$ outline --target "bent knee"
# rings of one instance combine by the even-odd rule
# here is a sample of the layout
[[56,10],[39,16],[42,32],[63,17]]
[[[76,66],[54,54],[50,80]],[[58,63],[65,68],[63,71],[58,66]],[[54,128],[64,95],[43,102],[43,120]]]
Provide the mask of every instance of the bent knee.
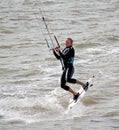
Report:
[[76,83],[76,79],[72,79],[68,78],[67,81],[67,82],[72,83],[76,84],[74,83]]
[[61,88],[67,91],[68,91],[70,87],[65,85],[61,84]]
[[71,81],[72,80],[68,78],[67,81],[68,82],[70,83]]

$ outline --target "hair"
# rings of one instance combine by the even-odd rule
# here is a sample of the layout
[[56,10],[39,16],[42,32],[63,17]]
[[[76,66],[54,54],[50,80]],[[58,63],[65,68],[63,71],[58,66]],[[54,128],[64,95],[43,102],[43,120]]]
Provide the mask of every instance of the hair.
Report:
[[72,38],[68,38],[66,39],[70,40],[71,44],[73,44],[73,42]]

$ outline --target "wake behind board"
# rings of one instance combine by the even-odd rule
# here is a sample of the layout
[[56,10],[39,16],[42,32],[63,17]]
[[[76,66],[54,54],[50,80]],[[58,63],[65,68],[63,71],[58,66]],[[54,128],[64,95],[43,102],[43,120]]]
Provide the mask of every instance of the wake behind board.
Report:
[[87,85],[83,87],[80,88],[78,92],[79,94],[79,96],[77,100],[71,99],[70,99],[68,107],[68,109],[72,109],[79,101],[81,97],[82,99],[89,88],[90,87],[93,85],[92,81],[94,77],[93,75],[86,83]]

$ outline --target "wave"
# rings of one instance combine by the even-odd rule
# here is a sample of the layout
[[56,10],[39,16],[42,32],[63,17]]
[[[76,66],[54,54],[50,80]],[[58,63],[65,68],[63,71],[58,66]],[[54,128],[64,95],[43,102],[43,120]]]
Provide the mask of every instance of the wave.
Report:
[[119,117],[119,110],[114,110],[116,111],[107,112],[102,116],[104,117],[115,117],[113,116]]
[[87,106],[92,105],[97,103],[99,102],[94,99],[95,98],[90,97],[86,97],[88,98],[83,98],[82,101],[84,105],[89,105]]
[[91,47],[89,48],[93,47],[97,47],[97,43],[88,42],[84,42],[86,43],[75,44],[76,48],[88,48]]
[[0,45],[0,49],[10,49],[14,46],[11,45]]
[[[43,94],[38,96],[36,92],[32,93],[29,91],[31,95],[28,96],[27,91],[24,90],[24,93],[22,93],[22,90],[19,90],[19,94],[14,92],[14,95],[11,96],[9,92],[4,98],[1,98],[0,103],[1,107],[0,111],[1,115],[0,115],[2,120],[3,120],[6,122],[25,122],[29,123],[45,121],[51,121],[66,119],[70,119],[79,116],[81,116],[83,104],[79,103],[80,107],[80,111],[77,109],[79,109],[79,106],[75,107],[76,108],[68,113],[66,113],[67,108],[69,99],[71,99],[68,97],[70,96],[65,93],[60,93],[58,88],[54,89],[56,90],[49,91]],[[38,92],[41,93],[43,92]],[[70,117],[69,115],[70,113]],[[33,94],[35,95],[32,95]],[[78,113],[77,111],[78,110]]]

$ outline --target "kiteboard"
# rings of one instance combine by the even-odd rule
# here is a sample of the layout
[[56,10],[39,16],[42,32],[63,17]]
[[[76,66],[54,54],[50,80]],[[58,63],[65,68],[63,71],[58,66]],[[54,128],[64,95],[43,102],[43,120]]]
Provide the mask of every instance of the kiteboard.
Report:
[[78,91],[79,95],[78,99],[77,100],[71,99],[69,100],[68,109],[72,109],[79,101],[80,99],[84,97],[85,94],[89,88],[89,87],[93,86],[92,79],[93,81],[94,76],[92,76],[92,77],[87,80],[89,81],[87,81],[85,86],[80,88]]

